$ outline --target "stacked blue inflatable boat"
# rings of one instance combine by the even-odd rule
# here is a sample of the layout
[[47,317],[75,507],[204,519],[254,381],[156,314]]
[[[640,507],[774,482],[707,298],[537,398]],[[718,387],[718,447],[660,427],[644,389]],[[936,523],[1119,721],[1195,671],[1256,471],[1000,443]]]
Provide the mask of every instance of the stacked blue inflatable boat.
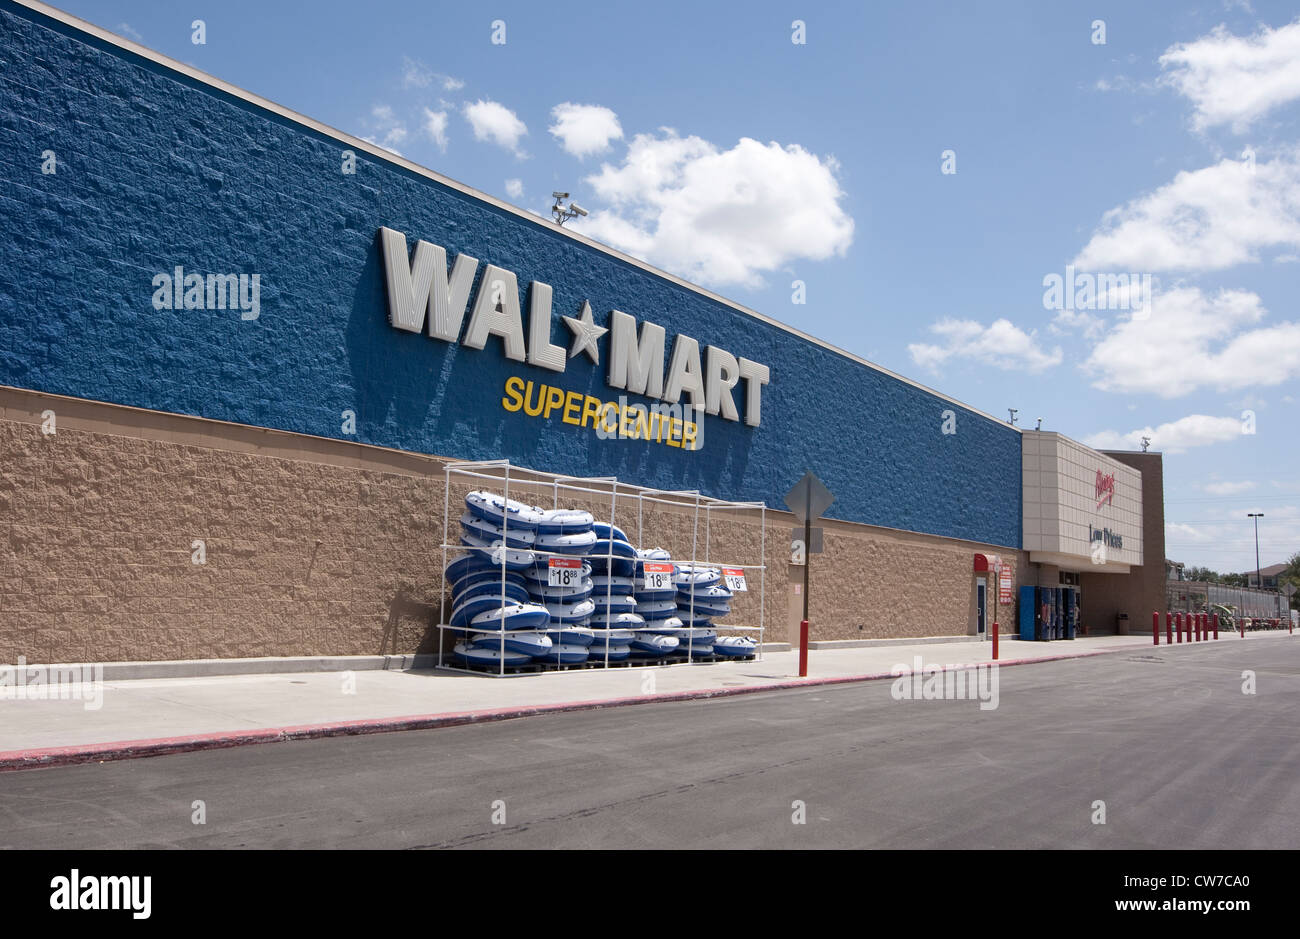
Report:
[[732,590],[724,585],[721,569],[713,567],[678,565],[675,576],[677,617],[690,627],[709,631],[712,635],[710,652],[716,656],[743,657],[754,654],[756,644],[747,637],[718,637],[712,627],[712,619],[726,617],[731,611]]
[[[466,497],[467,510],[460,518],[460,542],[468,551],[447,566],[444,577],[452,592],[452,611],[447,624],[463,636],[454,646],[454,656],[461,664],[494,669],[532,664],[573,665],[662,658],[680,654],[696,658],[718,655],[736,656],[752,654],[754,647],[718,638],[711,619],[729,614],[731,594],[717,569],[674,566],[671,580],[655,590],[644,587],[645,562],[673,563],[663,549],[637,550],[621,528],[596,521],[589,512],[566,509],[544,509],[476,490]],[[563,576],[551,577],[550,559],[564,557]]]

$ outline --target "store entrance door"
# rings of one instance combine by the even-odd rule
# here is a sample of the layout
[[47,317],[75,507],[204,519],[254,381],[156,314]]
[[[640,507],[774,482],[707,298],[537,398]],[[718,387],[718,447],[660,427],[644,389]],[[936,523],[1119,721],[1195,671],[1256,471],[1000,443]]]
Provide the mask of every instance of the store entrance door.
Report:
[[982,639],[987,636],[986,623],[987,593],[987,579],[979,575],[976,579],[976,621],[977,635]]

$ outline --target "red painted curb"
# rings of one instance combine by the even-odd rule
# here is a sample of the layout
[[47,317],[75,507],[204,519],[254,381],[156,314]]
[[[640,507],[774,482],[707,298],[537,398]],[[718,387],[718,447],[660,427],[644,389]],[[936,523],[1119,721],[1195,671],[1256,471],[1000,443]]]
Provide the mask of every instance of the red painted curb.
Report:
[[[729,697],[747,694],[899,678],[892,672],[787,681],[741,687],[704,689],[671,693],[510,708],[360,720],[92,744],[0,752],[0,772],[33,768],[103,762],[297,740],[429,729],[500,721],[533,716],[645,704]],[[1130,651],[1137,647],[1123,647],[1035,658],[936,666],[944,671],[993,664],[1003,667],[1074,659]]]

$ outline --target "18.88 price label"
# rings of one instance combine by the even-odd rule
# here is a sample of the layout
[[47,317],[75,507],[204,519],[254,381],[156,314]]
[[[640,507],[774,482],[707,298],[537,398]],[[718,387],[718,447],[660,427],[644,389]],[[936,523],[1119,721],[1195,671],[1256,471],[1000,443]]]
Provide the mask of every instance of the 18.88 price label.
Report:
[[576,586],[580,580],[582,568],[582,560],[575,558],[551,558],[548,562],[548,585],[555,587],[565,587]]
[[734,592],[747,592],[747,586],[744,571],[741,569],[733,569],[723,568],[722,572],[725,585]]
[[643,566],[644,570],[643,586],[646,591],[660,591],[672,589],[673,585],[672,579],[675,567],[670,563],[645,562]]

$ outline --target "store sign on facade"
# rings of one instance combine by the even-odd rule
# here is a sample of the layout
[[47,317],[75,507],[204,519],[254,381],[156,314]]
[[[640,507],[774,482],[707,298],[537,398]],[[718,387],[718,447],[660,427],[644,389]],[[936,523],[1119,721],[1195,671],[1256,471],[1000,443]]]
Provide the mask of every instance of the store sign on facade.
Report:
[[1099,468],[1096,473],[1095,494],[1098,509],[1104,504],[1112,504],[1115,492],[1115,474],[1103,474]]
[[379,229],[385,268],[389,322],[394,328],[409,332],[424,332],[431,338],[483,350],[490,336],[500,337],[505,358],[562,373],[569,358],[585,353],[599,365],[599,341],[608,332],[608,386],[676,405],[687,395],[693,407],[734,422],[742,420],[736,401],[737,386],[744,381],[744,423],[755,428],[761,424],[761,390],[770,380],[769,367],[711,345],[702,350],[697,340],[682,333],[674,337],[669,358],[665,329],[647,320],[638,325],[635,318],[618,310],[610,311],[607,328],[596,325],[585,300],[580,317],[563,317],[576,337],[571,351],[551,343],[552,287],[537,280],[529,286],[528,329],[525,335],[517,278],[513,272],[489,263],[483,271],[475,297],[470,295],[480,261],[461,253],[448,269],[446,249],[420,239],[409,255],[405,234],[386,228]]

